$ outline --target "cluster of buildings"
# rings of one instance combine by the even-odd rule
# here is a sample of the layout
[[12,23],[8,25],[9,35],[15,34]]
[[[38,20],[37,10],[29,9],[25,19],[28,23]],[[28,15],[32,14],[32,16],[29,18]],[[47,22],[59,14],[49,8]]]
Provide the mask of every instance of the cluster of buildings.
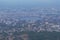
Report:
[[[60,13],[59,15],[60,11],[53,8],[51,10],[47,9],[38,9],[40,8],[36,9],[32,8],[34,9],[28,10],[24,10],[26,9],[21,10],[21,8],[19,12],[19,10],[15,10],[10,12],[8,11],[10,10],[0,11],[1,15],[0,13],[0,39],[3,40],[5,38],[4,35],[4,34],[8,35],[6,36],[6,40],[11,40],[16,37],[11,36],[13,35],[13,34],[17,32],[30,31],[38,32],[43,31],[48,31],[52,32],[55,31],[60,32]],[[37,12],[37,10],[38,10],[38,11]],[[16,13],[16,11],[17,11],[17,12]],[[1,37],[2,37],[2,38],[1,39]],[[11,37],[13,38],[10,38]]]

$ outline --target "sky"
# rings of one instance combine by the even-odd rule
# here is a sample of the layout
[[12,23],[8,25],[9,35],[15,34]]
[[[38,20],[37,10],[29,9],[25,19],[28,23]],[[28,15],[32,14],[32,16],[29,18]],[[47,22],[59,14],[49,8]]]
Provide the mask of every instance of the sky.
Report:
[[0,6],[43,6],[41,5],[46,6],[46,5],[49,6],[60,6],[60,0],[0,0]]
[[22,4],[26,4],[29,3],[27,4],[36,3],[49,3],[47,4],[52,3],[53,3],[58,0],[0,0],[1,3],[5,3],[12,4],[13,3],[14,4],[18,3]]

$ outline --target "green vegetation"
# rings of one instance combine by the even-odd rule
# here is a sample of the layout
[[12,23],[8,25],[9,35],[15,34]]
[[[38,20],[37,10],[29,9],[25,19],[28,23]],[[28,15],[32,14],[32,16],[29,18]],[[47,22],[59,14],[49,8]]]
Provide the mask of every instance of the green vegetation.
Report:
[[[28,32],[28,33],[30,40],[60,40],[60,32]],[[24,32],[23,31],[23,33],[24,33]]]
[[[14,32],[12,35],[8,36],[8,34],[4,32],[2,33],[0,33],[0,39],[2,40],[6,39],[4,40],[9,40],[9,38],[13,40],[20,40],[24,40],[26,38],[30,40],[60,40],[60,32],[48,32],[46,31],[36,32],[30,31],[32,32]],[[22,37],[21,38],[21,36],[22,36]],[[24,38],[24,39],[23,39],[23,38]]]

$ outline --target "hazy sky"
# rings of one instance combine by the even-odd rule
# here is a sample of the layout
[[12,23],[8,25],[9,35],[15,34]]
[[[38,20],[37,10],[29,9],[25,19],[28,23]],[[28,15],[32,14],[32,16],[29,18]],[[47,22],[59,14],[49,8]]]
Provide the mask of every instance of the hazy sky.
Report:
[[0,0],[0,5],[22,5],[20,6],[24,5],[22,6],[28,5],[32,5],[30,6],[34,5],[32,6],[37,5],[56,5],[60,6],[60,0]]
[[30,3],[39,3],[37,2],[42,3],[53,3],[57,1],[60,1],[58,0],[0,0],[0,2],[5,3],[11,3],[9,4],[14,3],[23,3],[21,4]]

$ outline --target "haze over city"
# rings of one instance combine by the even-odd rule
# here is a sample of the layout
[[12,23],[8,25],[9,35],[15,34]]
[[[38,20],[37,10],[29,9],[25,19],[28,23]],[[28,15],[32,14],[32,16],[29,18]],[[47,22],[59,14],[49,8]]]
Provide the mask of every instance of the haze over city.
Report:
[[0,40],[60,40],[60,0],[0,0]]

